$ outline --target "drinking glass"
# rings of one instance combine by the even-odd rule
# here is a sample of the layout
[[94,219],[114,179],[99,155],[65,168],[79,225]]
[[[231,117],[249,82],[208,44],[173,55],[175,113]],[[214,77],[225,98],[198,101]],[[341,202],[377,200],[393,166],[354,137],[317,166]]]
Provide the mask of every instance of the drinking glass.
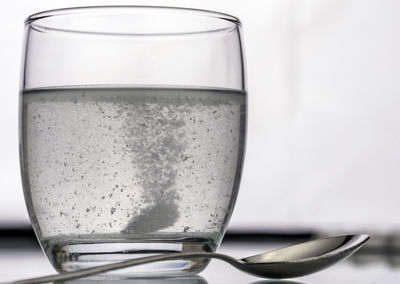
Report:
[[[215,251],[221,242],[236,200],[242,168],[246,128],[246,99],[243,52],[241,42],[241,25],[238,19],[227,14],[195,9],[139,6],[113,6],[71,8],[47,11],[32,15],[26,20],[24,52],[20,99],[20,150],[21,172],[26,203],[33,228],[44,251],[57,271],[70,271],[156,253]],[[199,273],[207,264],[206,260],[192,259],[172,261],[122,270],[125,275],[177,275]]]

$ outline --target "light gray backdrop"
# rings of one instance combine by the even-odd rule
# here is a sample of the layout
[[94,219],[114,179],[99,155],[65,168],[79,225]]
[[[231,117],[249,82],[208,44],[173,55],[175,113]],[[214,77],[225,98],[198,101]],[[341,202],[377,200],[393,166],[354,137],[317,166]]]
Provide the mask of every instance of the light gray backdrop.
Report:
[[379,1],[345,0],[255,0],[251,1],[229,0],[100,1],[44,0],[17,0],[2,2],[0,22],[0,80],[1,84],[0,105],[0,226],[28,224],[19,173],[18,148],[18,94],[24,18],[30,14],[43,10],[71,6],[123,4],[167,5],[209,9],[233,14],[243,21],[247,65],[249,100],[249,122],[246,158],[241,189],[235,211],[230,225],[232,229],[247,229],[331,228],[335,226],[344,230],[371,230],[386,231],[396,229],[400,223],[399,189],[400,185],[400,82],[399,78],[400,58],[400,1],[391,0]]

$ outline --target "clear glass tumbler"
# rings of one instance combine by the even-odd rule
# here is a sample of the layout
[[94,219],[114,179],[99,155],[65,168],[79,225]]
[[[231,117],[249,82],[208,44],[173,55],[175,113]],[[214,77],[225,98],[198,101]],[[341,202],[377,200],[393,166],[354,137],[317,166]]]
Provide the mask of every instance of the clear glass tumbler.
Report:
[[[201,251],[215,251],[220,243],[233,210],[238,191],[243,159],[246,128],[246,100],[243,52],[241,44],[241,25],[238,19],[230,15],[209,11],[179,8],[131,6],[72,8],[48,11],[32,15],[26,21],[22,80],[20,98],[20,148],[21,172],[26,203],[33,227],[44,251],[57,271],[70,271],[154,253]],[[157,274],[177,275],[200,272],[208,263],[204,259],[170,261],[127,269],[119,273],[147,276]]]

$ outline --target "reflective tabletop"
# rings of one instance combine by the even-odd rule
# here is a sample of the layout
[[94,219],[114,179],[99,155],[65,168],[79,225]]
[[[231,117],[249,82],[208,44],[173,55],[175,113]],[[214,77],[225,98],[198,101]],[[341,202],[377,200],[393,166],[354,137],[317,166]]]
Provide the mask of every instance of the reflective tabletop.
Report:
[[[159,279],[134,279],[127,280],[112,278],[109,276],[98,276],[91,279],[80,279],[58,282],[55,283],[84,284],[132,283],[145,284],[164,283],[242,283],[265,284],[301,284],[366,283],[400,283],[400,262],[397,262],[390,251],[385,254],[373,253],[375,254],[366,254],[361,251],[360,252],[346,260],[324,271],[304,277],[287,280],[266,280],[247,275],[237,270],[228,264],[217,260],[212,260],[208,266],[199,276],[183,278]],[[7,246],[4,242],[0,248],[0,283],[30,277],[41,276],[55,273],[55,272],[40,249],[36,246],[22,246],[18,247],[14,245]],[[248,240],[240,241],[227,241],[222,244],[218,251],[222,253],[231,255],[240,258],[250,255],[272,250],[290,244],[296,243],[296,241],[284,242],[252,242]]]

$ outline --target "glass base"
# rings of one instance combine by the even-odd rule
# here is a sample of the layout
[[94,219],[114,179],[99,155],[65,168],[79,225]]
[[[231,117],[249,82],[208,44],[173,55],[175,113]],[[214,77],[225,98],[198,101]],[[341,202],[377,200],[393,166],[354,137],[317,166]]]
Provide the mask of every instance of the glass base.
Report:
[[[55,269],[60,272],[74,271],[115,262],[158,254],[186,252],[191,252],[212,251],[209,245],[203,242],[175,242],[171,243],[153,242],[141,242],[129,243],[125,242],[115,243],[81,243],[59,244],[47,247],[46,251],[49,258]],[[113,275],[120,279],[156,277],[163,277],[186,276],[194,275],[200,272],[206,267],[209,262],[207,259],[187,259],[183,260],[176,260],[157,262],[120,269],[104,273],[104,275]]]

